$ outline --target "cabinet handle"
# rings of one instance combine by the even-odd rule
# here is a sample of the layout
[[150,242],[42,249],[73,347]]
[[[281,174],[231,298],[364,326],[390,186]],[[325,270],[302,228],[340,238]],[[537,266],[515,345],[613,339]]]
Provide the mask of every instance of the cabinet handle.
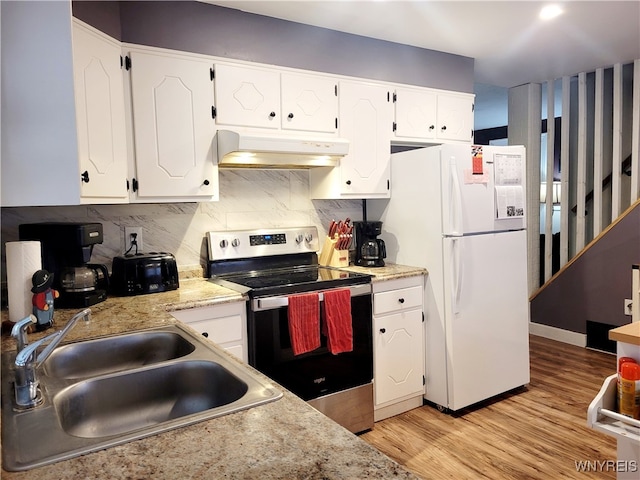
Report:
[[351,185],[351,181],[349,180],[347,180],[346,183],[347,185]]
[[208,332],[203,332],[202,335],[203,337],[208,338],[209,335]]
[[399,298],[398,302],[402,304],[406,301],[405,300],[404,298]]
[[289,113],[288,116],[289,120],[290,119],[294,118],[294,114],[293,113]]
[[203,183],[205,186],[208,186],[210,183],[208,179],[205,179]]
[[81,178],[82,182],[89,183],[89,174],[87,170],[86,170],[81,174]]
[[385,328],[381,328],[380,330],[380,334],[381,332],[382,334],[386,333],[386,329]]
[[441,129],[443,131],[445,131],[447,127],[446,126],[442,126]]
[[272,111],[269,116],[272,118],[274,118],[276,115],[276,113]]
[[429,128],[429,130],[433,130],[435,129],[435,125],[430,125]]

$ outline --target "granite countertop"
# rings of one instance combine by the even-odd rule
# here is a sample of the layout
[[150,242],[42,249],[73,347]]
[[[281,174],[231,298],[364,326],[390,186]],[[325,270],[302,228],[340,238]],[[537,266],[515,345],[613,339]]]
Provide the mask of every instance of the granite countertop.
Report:
[[[284,393],[282,398],[274,402],[79,457],[24,472],[1,472],[4,480],[64,478],[68,480],[92,478],[127,479],[138,478],[171,479],[179,478],[286,479],[304,478],[308,479],[417,478],[395,462],[279,385]],[[92,307],[91,322],[79,322],[69,334],[67,340],[71,341],[177,323],[170,311],[246,300],[242,295],[201,278],[192,278],[180,281],[180,288],[176,291],[131,297],[110,297],[105,301]],[[424,270],[399,266],[374,269],[377,274],[375,281],[425,274]],[[58,309],[55,314],[56,328],[60,328],[77,310]],[[13,338],[2,336],[2,351],[15,349]],[[52,330],[30,334],[31,341],[47,334]],[[8,319],[7,311],[2,311],[2,320]]]
[[372,282],[379,282],[420,275],[427,275],[428,271],[424,268],[394,264],[388,264],[383,267],[363,267],[352,265],[342,268],[342,269],[358,273],[363,273],[373,275]]

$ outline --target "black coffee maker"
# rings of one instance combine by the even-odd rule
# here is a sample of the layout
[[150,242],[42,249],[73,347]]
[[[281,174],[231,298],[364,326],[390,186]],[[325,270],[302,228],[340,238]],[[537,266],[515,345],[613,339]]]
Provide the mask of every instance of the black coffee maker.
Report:
[[385,265],[384,258],[386,258],[386,251],[385,242],[377,237],[382,231],[382,221],[367,221],[357,222],[353,222],[355,230],[355,264],[359,266],[374,267],[381,267]]
[[20,240],[36,240],[41,242],[43,268],[54,275],[52,288],[59,291],[60,295],[55,301],[54,306],[62,308],[81,308],[90,306],[103,301],[107,298],[109,275],[106,265],[89,263],[94,245],[103,243],[103,234],[102,223],[45,222],[43,223],[23,224],[19,225],[19,234]]

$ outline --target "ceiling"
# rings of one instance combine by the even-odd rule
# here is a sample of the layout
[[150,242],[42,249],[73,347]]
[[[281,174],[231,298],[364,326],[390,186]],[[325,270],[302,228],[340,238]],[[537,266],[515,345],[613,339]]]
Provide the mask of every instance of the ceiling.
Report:
[[542,7],[553,2],[531,1],[463,1],[389,0],[300,0],[278,1],[214,0],[207,2],[249,12],[360,35],[475,58],[475,82],[505,87],[544,81],[640,58],[640,0],[614,1],[556,1],[565,12],[550,21],[541,21],[537,16]]
[[[209,3],[263,15],[369,37],[475,58],[474,79],[478,101],[498,96],[506,102],[506,88],[529,83],[536,83],[640,59],[640,0],[612,1],[591,1],[561,0],[555,1],[564,11],[559,17],[546,21],[540,20],[538,15],[542,7],[553,2],[533,1],[488,1],[366,0],[268,0],[256,1],[234,0],[205,0]],[[504,124],[476,125],[476,129]]]

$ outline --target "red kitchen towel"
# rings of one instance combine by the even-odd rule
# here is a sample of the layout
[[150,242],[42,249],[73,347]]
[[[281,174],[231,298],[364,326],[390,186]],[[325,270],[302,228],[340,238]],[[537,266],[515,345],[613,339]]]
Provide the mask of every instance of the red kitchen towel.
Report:
[[332,354],[337,354],[345,352],[351,352],[353,349],[353,334],[351,310],[351,298],[349,288],[330,290],[324,292],[324,317],[323,332],[327,337],[327,347]]
[[289,332],[294,355],[299,355],[316,349],[320,347],[319,303],[319,297],[317,293],[294,295],[288,297],[288,320]]

